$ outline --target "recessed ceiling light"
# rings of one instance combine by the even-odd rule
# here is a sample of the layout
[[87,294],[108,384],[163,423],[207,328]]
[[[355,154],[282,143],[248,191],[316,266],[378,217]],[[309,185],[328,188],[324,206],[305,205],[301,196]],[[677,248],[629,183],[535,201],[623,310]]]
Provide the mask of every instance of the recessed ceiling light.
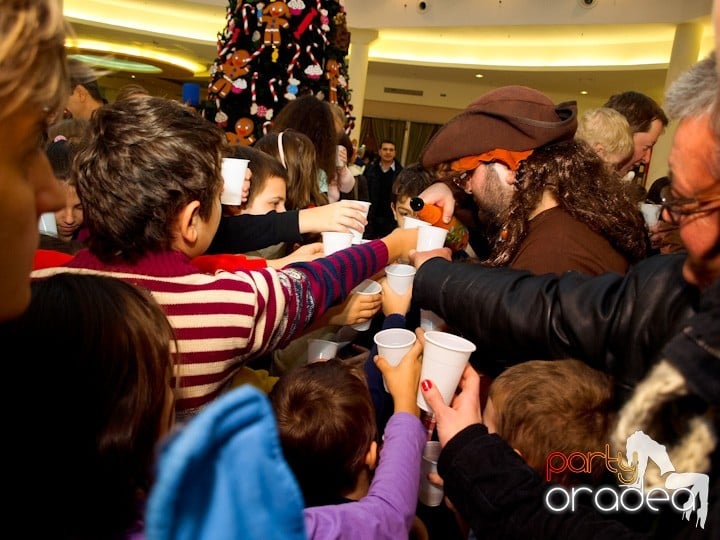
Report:
[[588,93],[589,92],[585,90],[581,90],[580,93],[582,95],[587,95]]
[[485,76],[481,73],[479,73],[474,76],[477,78],[482,78]]
[[73,58],[97,67],[101,67],[121,71],[125,71],[143,73],[162,73],[162,69],[156,66],[145,63],[135,61],[118,59],[110,56],[103,56],[88,54],[72,54],[68,57]]

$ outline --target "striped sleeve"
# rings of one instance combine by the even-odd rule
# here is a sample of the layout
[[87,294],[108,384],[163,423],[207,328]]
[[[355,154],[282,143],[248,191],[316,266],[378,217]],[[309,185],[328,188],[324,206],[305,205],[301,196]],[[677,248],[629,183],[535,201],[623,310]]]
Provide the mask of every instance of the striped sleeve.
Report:
[[388,262],[388,249],[382,240],[375,240],[365,244],[357,245],[337,252],[329,256],[320,258],[310,262],[294,263],[280,271],[281,282],[287,293],[288,334],[293,335],[299,328],[303,328],[323,314],[329,307],[346,298],[352,289],[363,280],[369,278],[384,268]]

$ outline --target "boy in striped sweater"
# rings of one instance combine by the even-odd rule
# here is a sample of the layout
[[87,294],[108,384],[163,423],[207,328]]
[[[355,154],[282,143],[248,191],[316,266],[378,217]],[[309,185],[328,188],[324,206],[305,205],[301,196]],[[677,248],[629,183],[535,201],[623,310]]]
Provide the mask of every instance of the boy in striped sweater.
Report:
[[222,189],[221,158],[231,153],[223,130],[177,102],[152,96],[135,96],[103,107],[94,114],[86,143],[77,155],[72,177],[84,206],[85,218],[90,234],[88,246],[62,267],[39,269],[32,274],[35,279],[59,272],[89,272],[115,276],[150,290],[166,312],[177,335],[181,359],[176,371],[176,407],[179,420],[189,417],[225,390],[235,374],[247,361],[288,344],[331,306],[345,298],[356,284],[382,270],[388,262],[407,255],[415,247],[417,230],[397,230],[387,237],[308,262],[294,263],[281,270],[266,268],[250,271],[200,273],[189,261],[206,250],[217,229],[221,213],[220,197]]

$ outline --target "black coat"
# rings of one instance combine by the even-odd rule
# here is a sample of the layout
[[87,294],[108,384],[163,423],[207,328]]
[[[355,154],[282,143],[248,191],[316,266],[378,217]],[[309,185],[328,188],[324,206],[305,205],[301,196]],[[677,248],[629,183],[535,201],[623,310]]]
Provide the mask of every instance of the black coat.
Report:
[[478,370],[494,376],[507,366],[531,359],[555,359],[576,358],[599,370],[614,376],[619,400],[623,402],[656,361],[663,346],[699,308],[700,291],[683,280],[682,271],[685,253],[650,257],[633,266],[625,276],[609,273],[594,277],[575,272],[568,272],[561,276],[550,274],[537,276],[527,272],[504,268],[490,268],[474,264],[452,263],[440,258],[429,260],[418,269],[413,284],[413,302],[438,314],[457,332],[476,344],[477,349],[470,361]]
[[[681,272],[685,254],[654,256],[631,268],[625,277],[613,274],[591,277],[575,274],[537,276],[524,272],[448,262],[439,258],[425,262],[414,276],[413,299],[420,306],[434,311],[478,346],[477,368],[500,367],[530,359],[577,358],[616,377],[624,399],[660,358],[665,358],[684,375],[690,394],[714,410],[715,428],[719,433],[720,381],[720,279],[702,293],[684,281]],[[704,529],[697,526],[694,511],[689,522],[667,509],[646,522],[601,514],[588,506],[578,508],[575,512],[551,513],[545,508],[543,498],[549,485],[503,441],[478,424],[464,429],[448,442],[439,459],[438,470],[445,482],[445,493],[480,538],[586,538],[616,540],[627,538],[720,538],[720,447],[716,447],[711,459],[708,514]]]

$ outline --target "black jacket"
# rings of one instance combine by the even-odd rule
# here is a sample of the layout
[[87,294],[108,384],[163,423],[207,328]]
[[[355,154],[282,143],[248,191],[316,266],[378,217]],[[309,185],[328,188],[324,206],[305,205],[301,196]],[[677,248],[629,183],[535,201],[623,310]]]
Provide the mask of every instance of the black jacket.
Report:
[[[523,359],[577,357],[617,375],[629,389],[642,379],[656,358],[665,358],[684,374],[690,393],[714,409],[715,432],[719,432],[718,411],[720,404],[720,279],[702,293],[685,283],[680,274],[685,255],[653,257],[632,268],[626,277],[607,275],[589,279],[573,274],[534,277],[522,272],[451,264],[438,258],[425,263],[415,276],[413,297],[422,307],[431,308],[481,346],[481,355],[498,362],[505,356],[517,362]],[[643,523],[602,514],[587,506],[561,514],[548,512],[542,500],[549,486],[503,441],[479,424],[465,428],[446,444],[437,466],[445,484],[445,493],[480,538],[585,538],[616,540],[627,538],[679,539],[720,538],[720,448],[716,447],[711,459],[708,514],[704,529],[697,526],[694,511],[687,522],[677,513],[665,510]],[[434,282],[441,292],[429,287]]]
[[489,268],[474,264],[452,263],[440,258],[429,260],[418,269],[413,284],[413,302],[438,314],[458,333],[475,343],[478,348],[471,359],[475,368],[494,377],[506,367],[526,360],[576,358],[615,377],[619,401],[624,402],[634,387],[658,360],[662,347],[699,308],[700,291],[683,280],[682,271],[685,254],[652,256],[632,267],[625,276],[609,273],[594,278],[573,271],[560,276],[552,274],[537,276],[527,272],[503,268]]
[[382,238],[391,232],[397,225],[391,208],[392,188],[395,178],[403,168],[396,159],[393,168],[383,173],[379,159],[365,167],[364,175],[367,179],[368,199],[371,204],[368,214],[368,222],[364,237],[369,239]]
[[301,242],[303,238],[299,231],[299,210],[291,210],[286,212],[279,212],[272,211],[263,215],[255,215],[245,214],[233,216],[223,216],[212,242],[206,252],[208,254],[231,253],[244,253],[264,248],[282,242]]

